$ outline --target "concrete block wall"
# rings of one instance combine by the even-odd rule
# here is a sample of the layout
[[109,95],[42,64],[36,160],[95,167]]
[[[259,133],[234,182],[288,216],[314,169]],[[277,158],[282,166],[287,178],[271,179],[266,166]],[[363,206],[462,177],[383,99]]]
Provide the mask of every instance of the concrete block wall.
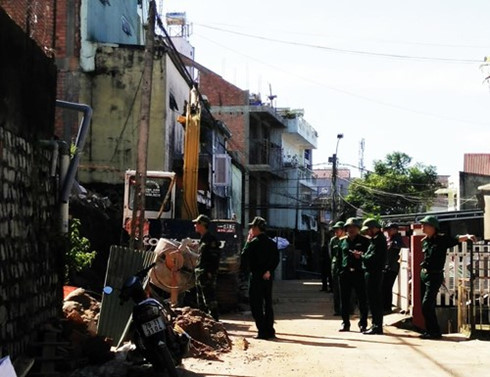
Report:
[[26,347],[36,333],[48,319],[57,318],[61,315],[64,256],[65,252],[58,233],[57,193],[55,179],[51,173],[53,151],[41,146],[40,140],[50,140],[53,135],[56,82],[56,67],[35,42],[26,35],[0,7],[0,50],[10,52],[3,55],[0,61],[0,276],[0,357],[9,355],[14,359],[25,351]]
[[0,356],[9,355],[14,358],[24,351],[35,332],[50,319],[59,317],[62,298],[62,287],[60,279],[63,266],[63,259],[59,248],[54,245],[56,238],[56,199],[54,183],[50,178],[52,151],[38,147],[35,142],[30,141],[0,126],[0,153],[2,157],[0,169],[0,182],[2,186],[0,193]]

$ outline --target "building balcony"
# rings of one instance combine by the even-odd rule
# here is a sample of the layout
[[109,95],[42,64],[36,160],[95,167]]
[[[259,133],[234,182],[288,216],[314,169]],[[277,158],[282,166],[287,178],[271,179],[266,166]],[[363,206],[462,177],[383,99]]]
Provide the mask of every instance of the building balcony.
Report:
[[287,129],[284,134],[284,137],[287,138],[288,142],[296,145],[300,146],[305,149],[317,149],[317,143],[318,135],[316,131],[304,118],[300,116],[295,117],[287,120]]
[[273,174],[284,178],[285,174],[283,167],[282,154],[282,149],[279,145],[260,139],[250,139],[249,160],[248,169],[252,172],[265,172]]

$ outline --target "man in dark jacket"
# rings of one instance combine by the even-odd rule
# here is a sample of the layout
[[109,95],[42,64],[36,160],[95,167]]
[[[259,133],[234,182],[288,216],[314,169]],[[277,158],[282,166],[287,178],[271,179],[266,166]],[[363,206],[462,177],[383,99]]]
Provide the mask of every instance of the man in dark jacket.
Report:
[[334,305],[334,315],[340,315],[340,309],[341,305],[340,300],[339,275],[341,269],[342,261],[342,257],[340,247],[340,240],[345,234],[344,225],[344,221],[339,221],[333,225],[334,236],[330,240],[329,245],[331,260],[332,289],[333,293]]
[[218,303],[216,297],[216,284],[220,258],[219,242],[216,238],[208,229],[210,222],[209,216],[204,215],[200,215],[193,220],[196,232],[201,236],[199,243],[199,252],[200,256],[197,264],[195,268],[196,282],[197,302],[199,309],[211,315],[217,321],[219,320]]
[[443,282],[444,278],[443,272],[446,258],[447,249],[455,246],[462,242],[470,240],[475,243],[476,239],[475,236],[470,234],[453,237],[439,233],[439,222],[436,217],[428,215],[419,221],[422,225],[422,230],[426,237],[422,239],[422,251],[424,254],[424,259],[421,265],[421,271],[420,275],[421,283],[422,311],[425,321],[425,327],[426,331],[420,336],[423,339],[438,339],[442,337],[436,314],[436,300],[438,292]]
[[275,338],[274,319],[272,300],[272,289],[273,273],[279,262],[279,254],[276,243],[265,234],[266,226],[266,220],[261,217],[255,217],[253,221],[248,224],[250,227],[247,240],[242,252],[243,264],[250,274],[249,283],[249,298],[251,311],[258,331],[257,339],[270,339]]
[[387,233],[387,254],[386,261],[383,272],[382,290],[383,302],[383,312],[387,314],[392,313],[392,306],[393,286],[399,273],[400,265],[400,250],[405,247],[402,237],[398,230],[398,224],[389,221],[382,229]]
[[361,332],[366,331],[367,325],[368,308],[367,307],[364,273],[362,269],[362,263],[361,256],[366,252],[369,245],[369,240],[360,234],[361,225],[358,219],[354,218],[349,218],[345,223],[345,228],[347,235],[341,238],[340,247],[342,258],[341,270],[339,276],[341,300],[341,308],[342,324],[339,331],[350,331],[350,305],[352,290],[354,290],[357,296],[360,315],[360,319],[358,325]]
[[368,335],[383,334],[383,321],[382,298],[381,293],[383,268],[385,264],[387,247],[386,239],[381,229],[381,225],[374,218],[369,218],[364,221],[362,230],[365,230],[367,235],[371,238],[367,251],[361,257],[365,280],[368,304],[372,317],[372,327],[363,333]]

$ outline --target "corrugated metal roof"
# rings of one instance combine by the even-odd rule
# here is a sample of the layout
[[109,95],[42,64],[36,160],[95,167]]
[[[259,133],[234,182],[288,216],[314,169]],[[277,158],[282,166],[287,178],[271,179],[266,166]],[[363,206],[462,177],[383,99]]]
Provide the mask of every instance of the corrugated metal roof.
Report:
[[[318,179],[331,179],[332,177],[332,169],[314,169],[313,171],[315,175]],[[341,169],[337,169],[337,176],[344,179],[349,179],[351,178],[350,169],[349,169],[339,168]]]
[[483,154],[485,153],[477,154],[479,153],[473,154],[469,153],[464,155],[464,172],[469,173],[484,175],[490,175],[490,154]]
[[155,260],[155,253],[151,251],[139,251],[120,246],[111,245],[105,282],[104,286],[111,286],[114,290],[111,295],[103,294],[97,331],[98,335],[104,336],[113,339],[115,346],[118,342],[131,316],[133,305],[132,300],[121,305],[119,298],[120,289],[126,278],[148,266]]

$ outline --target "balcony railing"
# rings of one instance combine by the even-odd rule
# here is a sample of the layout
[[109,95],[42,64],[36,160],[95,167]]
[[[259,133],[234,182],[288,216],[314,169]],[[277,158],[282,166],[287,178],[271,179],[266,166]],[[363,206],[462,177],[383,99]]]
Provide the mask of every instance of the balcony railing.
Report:
[[250,142],[249,165],[268,165],[272,169],[282,169],[282,149],[280,145],[272,143],[266,140],[262,139],[251,139]]

